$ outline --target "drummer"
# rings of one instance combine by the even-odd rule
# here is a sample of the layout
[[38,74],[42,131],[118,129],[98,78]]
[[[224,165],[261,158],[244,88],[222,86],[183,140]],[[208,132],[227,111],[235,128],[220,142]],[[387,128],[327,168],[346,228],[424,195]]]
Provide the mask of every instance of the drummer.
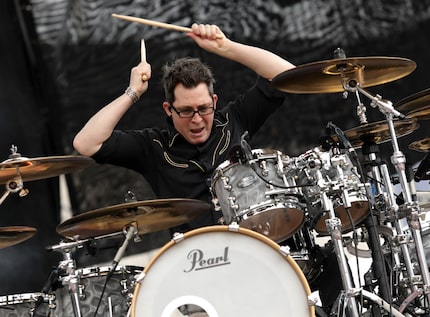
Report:
[[[168,130],[149,128],[136,131],[119,131],[114,129],[122,117],[139,99],[147,90],[151,75],[151,67],[145,60],[132,69],[127,91],[96,113],[76,136],[74,140],[74,148],[83,155],[92,157],[99,163],[109,163],[132,169],[142,174],[152,187],[157,198],[191,198],[210,202],[209,180],[215,168],[229,157],[229,150],[235,145],[240,144],[240,138],[246,130],[252,137],[265,120],[284,103],[284,94],[270,86],[270,80],[280,72],[294,67],[291,63],[272,53],[259,48],[241,44],[228,39],[216,25],[194,25],[188,35],[203,49],[247,66],[259,75],[253,87],[218,111],[218,96],[214,92],[215,79],[210,69],[199,60],[194,58],[181,58],[164,67],[163,81],[165,94],[165,100],[162,105],[167,117]],[[215,224],[221,215],[212,211],[186,226],[188,230],[198,227]],[[137,105],[145,107],[143,99]],[[146,81],[142,81],[142,75],[146,76]]]
[[[231,155],[232,148],[240,144],[241,138],[247,130],[251,139],[270,115],[284,104],[285,94],[271,87],[271,79],[279,73],[294,68],[294,65],[277,55],[266,50],[232,41],[216,25],[193,24],[191,30],[187,35],[199,46],[207,51],[239,63],[253,70],[257,76],[255,84],[222,107],[218,104],[218,97],[214,90],[215,79],[210,68],[196,58],[180,58],[165,66],[163,80],[165,99],[162,105],[167,118],[168,128],[164,130],[153,127],[130,131],[115,130],[116,125],[131,107],[136,104],[148,88],[148,82],[151,78],[151,66],[144,60],[132,69],[128,86],[124,93],[104,107],[91,118],[76,136],[73,143],[76,150],[84,156],[90,156],[99,163],[108,163],[132,169],[143,175],[152,187],[157,198],[189,198],[211,202],[210,179],[215,169]],[[222,215],[212,209],[210,212],[181,227],[179,231],[183,232],[199,227],[216,224]],[[146,102],[142,100],[138,105],[144,107]]]

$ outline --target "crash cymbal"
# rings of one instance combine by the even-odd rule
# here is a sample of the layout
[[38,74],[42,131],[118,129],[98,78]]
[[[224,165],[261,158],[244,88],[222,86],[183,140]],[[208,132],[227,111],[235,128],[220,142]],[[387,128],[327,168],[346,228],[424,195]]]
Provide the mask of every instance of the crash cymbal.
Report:
[[420,120],[430,120],[430,105],[427,106],[422,108],[416,111],[407,112],[406,117],[411,118],[416,118]]
[[395,108],[406,115],[406,117],[419,119],[424,120],[430,120],[430,89],[427,89],[407,97],[399,101],[395,106]]
[[[391,137],[388,124],[384,121],[379,121],[373,123],[363,124],[357,127],[344,131],[345,136],[347,137],[351,144],[354,148],[358,148],[362,146],[366,142],[370,142],[380,144],[390,140]],[[418,124],[416,119],[409,118],[411,119],[395,120],[393,122],[397,138],[408,134],[414,131],[419,128],[419,124]],[[338,141],[338,137],[334,135],[332,138],[336,141]]]
[[22,226],[9,226],[11,227],[6,227],[0,228],[0,249],[1,249],[17,244],[26,240],[35,235],[37,231],[35,228]]
[[301,65],[281,73],[274,77],[271,84],[276,88],[283,91],[291,93],[326,93],[343,92],[344,89],[342,81],[344,77],[348,81],[352,79],[359,83],[362,88],[379,85],[402,78],[416,69],[416,63],[411,60],[403,58],[387,57],[354,57],[328,60]]
[[4,184],[20,175],[23,181],[39,180],[77,171],[85,168],[95,163],[93,159],[86,157],[69,155],[71,156],[57,156],[34,158],[28,158],[20,156],[3,161],[0,165],[0,184]]
[[404,98],[397,102],[395,106],[397,109],[405,112],[414,111],[424,106],[426,106],[430,105],[430,88],[429,88]]
[[430,150],[430,137],[428,137],[421,140],[419,140],[412,142],[409,146],[410,149],[415,150],[421,152],[429,152]]
[[100,236],[122,231],[127,225],[134,223],[137,227],[138,234],[144,234],[174,227],[181,224],[185,223],[210,210],[209,204],[203,201],[188,199],[161,199],[159,200],[153,200],[130,202],[111,206],[83,213],[68,219],[57,227],[57,233],[68,238],[75,238],[84,239],[92,237]]

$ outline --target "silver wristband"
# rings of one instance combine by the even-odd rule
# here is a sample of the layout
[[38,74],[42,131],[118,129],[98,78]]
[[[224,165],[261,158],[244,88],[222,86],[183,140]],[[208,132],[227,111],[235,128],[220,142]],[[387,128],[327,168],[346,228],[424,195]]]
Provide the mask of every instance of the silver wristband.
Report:
[[139,99],[140,98],[136,92],[132,89],[129,87],[127,87],[126,91],[125,89],[125,94],[129,96],[132,100],[133,103],[136,103]]

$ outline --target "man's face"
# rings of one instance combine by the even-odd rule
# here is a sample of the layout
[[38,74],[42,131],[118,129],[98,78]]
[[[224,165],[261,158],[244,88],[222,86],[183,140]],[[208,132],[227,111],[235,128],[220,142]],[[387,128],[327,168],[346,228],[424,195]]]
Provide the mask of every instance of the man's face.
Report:
[[181,112],[185,110],[197,111],[198,110],[207,111],[207,107],[216,107],[217,95],[210,96],[208,87],[205,83],[201,83],[197,86],[192,88],[187,88],[180,84],[176,86],[174,90],[175,100],[172,105],[166,102],[163,103],[163,107],[167,115],[172,117],[173,123],[176,130],[191,144],[200,144],[205,142],[209,138],[213,124],[214,113],[210,113],[205,115],[201,115],[197,112],[190,118],[181,118],[177,112]]

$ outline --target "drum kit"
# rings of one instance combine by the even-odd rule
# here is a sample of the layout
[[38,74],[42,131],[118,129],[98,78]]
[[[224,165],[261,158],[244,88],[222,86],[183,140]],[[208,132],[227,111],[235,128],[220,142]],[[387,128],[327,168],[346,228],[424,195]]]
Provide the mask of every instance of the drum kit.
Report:
[[[423,91],[404,99],[394,106],[390,101],[369,93],[365,88],[378,85],[404,77],[415,69],[415,63],[409,59],[380,57],[346,58],[341,50],[336,50],[334,59],[302,65],[279,74],[271,82],[276,89],[292,93],[326,93],[341,92],[354,95],[358,101],[357,112],[360,122],[358,127],[343,131],[330,122],[327,126],[329,133],[322,145],[293,158],[276,150],[251,149],[244,136],[234,155],[215,169],[211,179],[212,207],[222,211],[221,224],[172,235],[172,240],[159,250],[145,267],[118,266],[130,241],[138,241],[142,235],[174,227],[187,222],[210,210],[210,203],[189,199],[129,200],[124,203],[79,214],[58,225],[57,232],[65,239],[46,249],[62,253],[63,259],[49,277],[41,292],[0,296],[0,316],[32,315],[55,316],[222,316],[327,316],[326,312],[318,308],[318,299],[310,289],[309,282],[321,273],[321,267],[315,266],[312,252],[318,237],[325,237],[334,250],[342,281],[343,288],[330,316],[428,316],[430,312],[430,280],[422,236],[424,207],[418,203],[413,182],[430,179],[429,138],[412,142],[409,149],[427,153],[412,178],[407,175],[406,160],[397,143],[397,138],[418,130],[420,121],[430,119],[430,90]],[[57,176],[89,167],[94,163],[91,159],[78,156],[31,158],[22,157],[13,146],[9,159],[0,164],[0,182],[6,185],[6,191],[0,199],[0,205],[10,193],[27,194],[23,182]],[[124,240],[110,266],[78,268],[73,257],[75,251],[89,242],[121,236]],[[359,258],[363,253],[358,246],[360,242],[366,244],[373,263],[362,286],[353,282],[345,250],[351,250]],[[15,226],[0,228],[0,248],[10,247],[31,238],[38,231],[32,227]],[[379,145],[390,141],[394,150],[390,161],[397,171],[396,180],[401,187],[401,196],[394,192],[394,179],[379,152]],[[363,94],[386,117],[385,121],[367,123],[366,108],[360,98]]]

